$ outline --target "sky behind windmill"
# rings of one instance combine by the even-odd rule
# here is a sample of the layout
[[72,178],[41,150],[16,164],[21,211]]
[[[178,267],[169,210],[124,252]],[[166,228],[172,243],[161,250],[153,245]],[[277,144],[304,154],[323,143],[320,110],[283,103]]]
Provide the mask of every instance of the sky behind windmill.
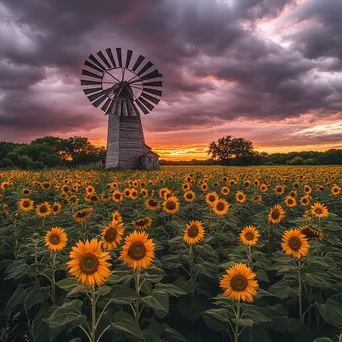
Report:
[[252,140],[257,151],[284,152],[299,150],[326,150],[330,148],[342,148],[342,0],[103,0],[99,1],[71,0],[5,0],[0,3],[0,141],[28,142],[37,137],[48,135],[67,137],[75,135],[85,136],[98,145],[105,144],[107,131],[107,119],[101,110],[93,107],[83,93],[79,81],[83,64],[88,55],[108,47],[130,49],[149,58],[163,75],[163,97],[159,105],[148,115],[142,118],[146,142],[167,159],[205,159],[208,143],[228,134]]

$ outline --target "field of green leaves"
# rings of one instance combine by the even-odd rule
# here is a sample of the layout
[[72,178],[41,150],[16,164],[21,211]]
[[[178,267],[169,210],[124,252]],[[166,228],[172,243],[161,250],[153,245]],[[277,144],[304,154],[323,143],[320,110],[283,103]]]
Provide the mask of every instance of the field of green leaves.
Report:
[[0,341],[57,342],[143,341],[150,342],[167,341],[216,342],[225,341],[334,342],[342,340],[342,166],[282,167],[216,167],[170,167],[155,171],[54,170],[41,172],[21,171],[0,171]]

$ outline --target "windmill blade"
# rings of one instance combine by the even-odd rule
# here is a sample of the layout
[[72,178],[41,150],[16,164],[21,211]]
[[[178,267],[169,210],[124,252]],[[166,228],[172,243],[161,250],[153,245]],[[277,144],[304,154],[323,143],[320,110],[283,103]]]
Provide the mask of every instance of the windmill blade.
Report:
[[130,62],[132,57],[133,52],[132,50],[128,50],[127,52],[126,61],[125,68],[128,69],[129,67]]
[[150,88],[145,88],[144,86],[143,91],[145,92],[159,96],[163,95],[162,94],[162,91]]
[[100,76],[91,72],[88,71],[84,69],[82,69],[82,75],[83,75],[96,78],[101,79],[102,79],[102,76]]
[[111,68],[111,66],[103,54],[102,51],[98,51],[100,52],[97,52],[97,54],[100,58],[105,64],[108,68]]
[[118,59],[119,67],[122,67],[122,59],[121,48],[116,48],[117,57]]
[[85,89],[83,90],[86,96],[87,95],[95,92],[102,91],[102,88],[92,88],[90,89]]
[[142,81],[151,79],[155,78],[162,77],[162,76],[159,72],[158,70],[155,70],[150,73],[142,77],[141,78],[140,80]]
[[91,54],[88,58],[92,61],[99,67],[103,70],[107,69]]
[[132,69],[132,71],[135,71],[140,65],[145,58],[144,56],[140,55],[136,61]]
[[85,65],[99,72],[103,73],[103,70],[93,64],[86,60],[84,64]]
[[109,58],[111,62],[113,67],[116,68],[116,64],[113,56],[111,48],[107,48],[106,51]]
[[149,112],[147,108],[141,103],[139,99],[136,99],[135,101],[144,114],[148,114]]
[[103,96],[96,100],[97,101],[92,102],[92,105],[97,108],[107,97],[107,96],[105,93]]
[[113,87],[110,87],[110,88],[103,90],[99,91],[98,93],[88,96],[88,98],[91,102],[95,100],[104,94],[107,98],[109,94],[113,91]]
[[154,105],[153,105],[140,96],[136,101],[138,100],[142,102],[149,110],[150,111],[152,111],[154,107]]
[[101,85],[101,82],[97,81],[85,80],[81,80],[81,85]]
[[106,111],[112,102],[113,100],[109,98],[107,100],[101,108],[102,111],[106,112]]
[[153,65],[154,64],[149,61],[137,74],[139,76],[143,73],[149,69],[153,66]]
[[158,104],[160,100],[157,98],[147,94],[144,92],[142,92],[140,96],[141,97],[143,97],[151,102],[155,103],[153,104]]
[[140,113],[138,109],[133,102],[132,105],[137,116],[140,116]]
[[114,105],[114,102],[113,99],[109,106],[106,112],[105,111],[105,115],[107,115],[111,113],[113,109]]
[[162,81],[156,81],[152,82],[147,82],[143,83],[143,86],[151,86],[158,87],[162,87]]

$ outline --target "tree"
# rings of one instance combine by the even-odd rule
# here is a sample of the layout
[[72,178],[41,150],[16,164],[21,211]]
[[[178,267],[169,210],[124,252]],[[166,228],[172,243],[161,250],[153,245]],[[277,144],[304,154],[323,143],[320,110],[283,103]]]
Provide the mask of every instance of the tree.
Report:
[[208,153],[213,159],[218,161],[222,164],[228,164],[231,159],[235,159],[234,164],[243,164],[251,162],[253,157],[253,143],[250,141],[243,138],[233,138],[229,135],[225,136],[226,137],[219,138],[217,142],[211,142],[209,146]]

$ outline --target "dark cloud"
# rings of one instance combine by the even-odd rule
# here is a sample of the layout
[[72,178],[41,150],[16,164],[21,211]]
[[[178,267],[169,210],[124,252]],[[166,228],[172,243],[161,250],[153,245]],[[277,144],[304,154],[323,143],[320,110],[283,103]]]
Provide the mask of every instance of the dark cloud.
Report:
[[[336,76],[342,55],[342,22],[339,15],[342,11],[342,2],[338,0],[306,0],[301,3],[291,0],[247,0],[243,1],[207,0],[144,0],[104,0],[100,2],[79,0],[21,0],[7,1],[0,6],[0,16],[4,19],[0,31],[0,139],[13,139],[12,135],[15,131],[23,138],[58,132],[63,133],[95,129],[106,125],[106,120],[101,118],[102,112],[93,108],[85,97],[79,85],[80,74],[84,60],[89,54],[108,47],[130,48],[152,60],[164,76],[163,102],[152,112],[145,124],[149,131],[180,130],[186,128],[209,127],[241,117],[253,119],[281,119],[299,116],[304,113],[321,111],[323,117],[342,110],[342,78],[339,72]],[[258,24],[279,18],[290,25],[297,24],[295,30],[279,33],[280,41],[272,38],[279,32],[273,31],[269,36],[261,33]],[[303,24],[306,20],[313,21],[310,25]],[[282,39],[288,41],[286,46],[281,43]]]

